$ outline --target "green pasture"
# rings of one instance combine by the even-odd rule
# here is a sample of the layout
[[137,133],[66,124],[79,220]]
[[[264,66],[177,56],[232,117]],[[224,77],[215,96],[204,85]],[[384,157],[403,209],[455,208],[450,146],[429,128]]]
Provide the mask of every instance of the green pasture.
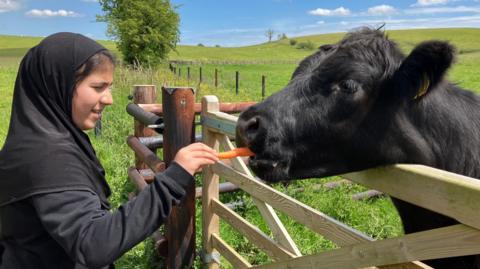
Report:
[[[113,194],[110,200],[115,208],[128,200],[128,193],[135,189],[127,178],[127,168],[133,165],[134,155],[125,142],[127,136],[133,133],[133,119],[124,111],[134,84],[148,84],[176,86],[191,86],[197,88],[197,99],[206,94],[216,94],[221,101],[261,101],[261,76],[266,75],[266,96],[270,95],[286,85],[298,61],[314,51],[298,49],[290,45],[288,39],[274,42],[238,48],[227,48],[188,46],[180,46],[170,56],[171,60],[191,61],[195,63],[177,65],[177,74],[170,73],[166,65],[155,70],[147,69],[133,70],[120,64],[116,71],[113,90],[114,104],[104,112],[102,136],[96,139],[93,133],[89,133],[99,156],[105,168]],[[366,189],[357,185],[347,185],[331,190],[313,188],[314,184],[339,179],[332,177],[321,179],[312,179],[294,182],[288,186],[274,185],[277,189],[375,238],[385,238],[400,235],[402,231],[399,218],[393,206],[388,198],[380,198],[359,202],[352,201],[350,195]],[[424,40],[435,39],[448,40],[458,48],[458,58],[456,64],[449,73],[449,78],[463,87],[480,92],[480,29],[424,29],[421,30],[388,31],[389,37],[397,42],[406,53],[416,44]],[[41,38],[34,37],[0,36],[0,147],[4,143],[8,129],[12,96],[18,64],[27,49],[39,42]],[[303,254],[309,254],[336,247],[332,243],[302,226],[283,214],[278,214]],[[263,252],[225,223],[221,224],[221,237],[254,264],[264,263],[270,260]],[[116,264],[118,268],[151,268],[161,264],[152,250],[153,246],[151,240],[147,240],[124,255]],[[270,232],[249,196],[242,192],[234,194],[226,194],[221,196],[222,201],[227,202],[242,200],[245,204],[236,210],[239,214],[258,226],[266,233]],[[317,46],[338,41],[345,34],[341,33],[294,38],[301,42],[309,40]],[[197,202],[197,249],[200,250],[201,232],[201,204]],[[240,72],[239,94],[235,95],[235,70]],[[213,80],[215,67],[219,73],[219,85],[215,88]],[[116,52],[114,43],[107,41],[101,41],[109,48]],[[203,79],[202,83],[198,83],[200,65],[202,67]],[[194,267],[202,268],[198,257]],[[190,79],[187,78],[187,67],[190,67]],[[227,262],[223,262],[224,268],[230,268]],[[180,67],[181,76],[177,75]]]

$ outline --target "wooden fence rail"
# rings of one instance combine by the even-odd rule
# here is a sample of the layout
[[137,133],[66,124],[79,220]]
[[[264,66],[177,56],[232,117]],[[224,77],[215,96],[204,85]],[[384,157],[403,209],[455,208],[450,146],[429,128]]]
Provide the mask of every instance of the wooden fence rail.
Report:
[[[457,219],[461,224],[401,236],[384,240],[375,241],[368,236],[290,197],[255,179],[240,158],[236,158],[229,164],[219,162],[203,169],[203,177],[202,214],[204,259],[209,268],[219,268],[218,252],[236,268],[357,268],[376,266],[382,268],[432,268],[418,261],[422,260],[476,254],[480,253],[480,201],[480,181],[475,179],[420,165],[407,165],[401,164],[372,169],[360,172],[346,174],[341,176],[355,182],[379,190],[406,201]],[[230,150],[233,146],[229,139],[234,133],[237,118],[219,111],[218,99],[214,96],[205,96],[202,100],[203,141],[216,149]],[[236,185],[251,195],[273,233],[272,239],[219,201],[219,177]],[[335,243],[340,248],[311,255],[303,256],[278,218],[273,208],[286,214],[307,227]],[[220,218],[239,231],[271,257],[274,262],[258,266],[253,266],[222,239],[219,230]]]

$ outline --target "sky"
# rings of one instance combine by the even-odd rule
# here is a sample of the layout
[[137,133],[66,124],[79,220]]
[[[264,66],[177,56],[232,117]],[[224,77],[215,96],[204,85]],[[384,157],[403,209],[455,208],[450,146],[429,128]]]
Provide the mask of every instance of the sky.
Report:
[[[334,0],[324,1],[302,0],[171,0],[180,16],[180,45],[196,45],[200,43],[209,46],[219,45],[229,47],[250,45],[267,42],[266,30],[274,30],[274,39],[280,34],[285,34],[289,37],[348,31],[363,26],[375,27],[384,24],[387,30],[421,28],[466,27],[480,28],[480,0],[442,0],[378,1],[374,0],[358,1]],[[95,39],[110,39],[106,35],[107,24],[96,22],[96,15],[103,13],[97,0],[0,0],[0,34],[12,35],[43,36],[62,31],[78,32]]]

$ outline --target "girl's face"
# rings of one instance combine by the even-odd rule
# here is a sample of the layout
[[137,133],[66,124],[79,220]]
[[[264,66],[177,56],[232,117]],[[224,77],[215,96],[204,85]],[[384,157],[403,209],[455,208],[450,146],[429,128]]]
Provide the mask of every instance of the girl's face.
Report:
[[95,123],[101,118],[101,114],[104,108],[113,103],[112,95],[110,90],[113,80],[114,66],[110,63],[106,64],[98,68],[79,83],[75,89],[73,94],[72,107],[72,115],[73,121],[78,128],[82,130],[87,130],[95,128]]

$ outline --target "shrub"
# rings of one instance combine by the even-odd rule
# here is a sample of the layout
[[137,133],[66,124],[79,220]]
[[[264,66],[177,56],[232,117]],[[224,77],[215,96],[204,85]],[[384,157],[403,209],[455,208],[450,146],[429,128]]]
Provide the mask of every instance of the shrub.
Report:
[[291,39],[290,38],[289,43],[291,46],[295,46],[297,44],[297,40],[293,39]]
[[311,50],[315,49],[315,44],[311,41],[307,40],[309,41],[303,42],[298,43],[296,47],[299,49]]
[[196,46],[203,47],[205,46],[201,43],[197,43],[199,44]]

